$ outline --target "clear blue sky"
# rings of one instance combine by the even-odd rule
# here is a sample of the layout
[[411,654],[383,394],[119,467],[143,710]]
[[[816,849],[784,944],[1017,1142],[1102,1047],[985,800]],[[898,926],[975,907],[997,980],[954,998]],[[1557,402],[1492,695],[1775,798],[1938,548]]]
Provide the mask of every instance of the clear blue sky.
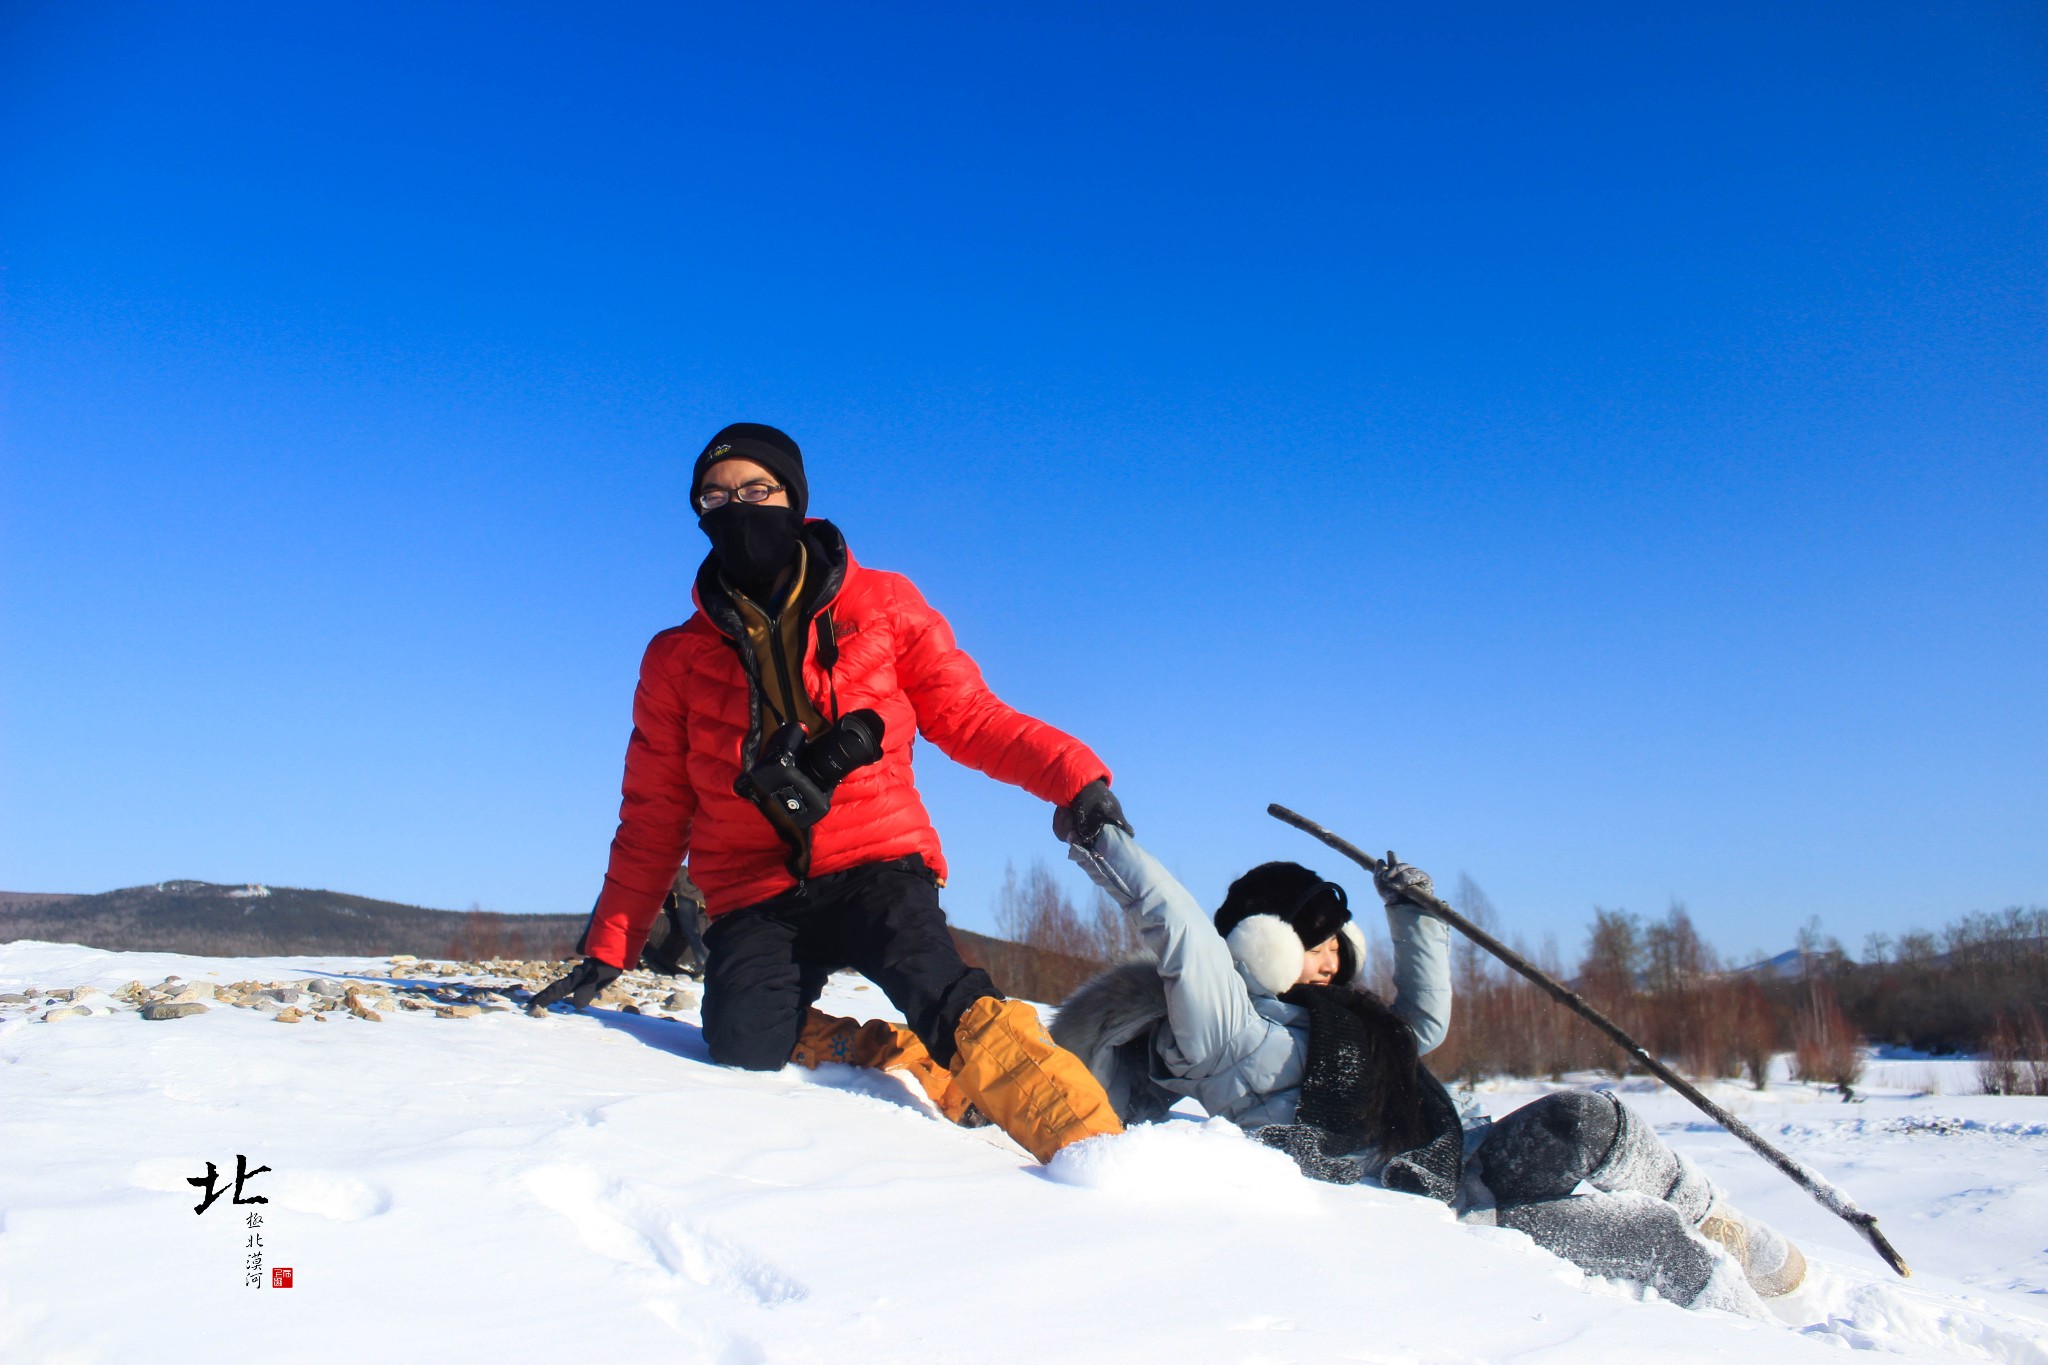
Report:
[[[1341,870],[1262,811],[1274,799],[1491,894],[1509,931],[1575,948],[1594,904],[1657,914],[1677,895],[1722,948],[1783,947],[1810,914],[1844,939],[2048,897],[2048,11],[2030,3],[1651,6],[1016,7],[22,3],[0,10],[0,246],[5,263],[0,504],[0,887],[87,891],[177,876],[323,886],[432,905],[582,912],[601,880],[640,649],[683,616],[703,541],[684,503],[689,458],[727,420],[775,422],[804,444],[815,496],[865,561],[912,574],[1009,701],[1083,736],[1107,758],[1140,833],[1207,900],[1249,863],[1282,855]],[[1058,856],[1043,805],[924,752],[921,779],[955,865],[954,917],[984,927],[1005,861]]]

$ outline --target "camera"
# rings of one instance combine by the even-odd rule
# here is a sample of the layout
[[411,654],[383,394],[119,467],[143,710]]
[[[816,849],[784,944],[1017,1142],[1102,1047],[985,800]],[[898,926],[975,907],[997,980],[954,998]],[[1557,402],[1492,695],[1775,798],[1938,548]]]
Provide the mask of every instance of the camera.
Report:
[[793,722],[781,726],[763,747],[759,760],[735,780],[734,791],[752,801],[779,828],[793,833],[807,830],[829,812],[831,792],[846,775],[879,759],[886,727],[876,711],[865,708],[844,715],[822,734],[807,742],[801,726]]

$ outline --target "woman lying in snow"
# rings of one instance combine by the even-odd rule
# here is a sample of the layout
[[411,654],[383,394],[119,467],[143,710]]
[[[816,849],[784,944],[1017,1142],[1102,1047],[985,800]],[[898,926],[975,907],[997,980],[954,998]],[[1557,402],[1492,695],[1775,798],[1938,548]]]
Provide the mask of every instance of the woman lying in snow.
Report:
[[1122,828],[1106,824],[1091,840],[1073,839],[1069,854],[1135,923],[1152,958],[1115,967],[1081,987],[1061,1008],[1051,1031],[1056,1041],[1088,1063],[1126,1125],[1160,1119],[1175,1102],[1190,1097],[1292,1156],[1314,1178],[1342,1184],[1374,1179],[1386,1188],[1443,1200],[1467,1220],[1514,1228],[1592,1274],[1641,1281],[1676,1303],[1766,1316],[1759,1299],[1790,1293],[1805,1276],[1805,1259],[1790,1241],[1737,1211],[1692,1163],[1666,1146],[1648,1123],[1605,1092],[1551,1093],[1497,1121],[1466,1128],[1449,1093],[1417,1059],[1443,1041],[1450,1015],[1449,929],[1404,897],[1431,888],[1426,873],[1393,860],[1377,881],[1394,943],[1394,1001],[1385,1005],[1358,983],[1366,948],[1340,887],[1293,863],[1264,863],[1233,882],[1212,923],[1182,886]]

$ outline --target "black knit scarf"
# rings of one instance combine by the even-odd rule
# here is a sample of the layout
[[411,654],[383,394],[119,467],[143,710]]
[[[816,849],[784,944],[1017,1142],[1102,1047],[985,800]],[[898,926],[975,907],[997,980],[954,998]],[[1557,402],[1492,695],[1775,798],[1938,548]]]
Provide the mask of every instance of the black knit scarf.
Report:
[[1462,1170],[1462,1123],[1449,1093],[1419,1060],[1415,1035],[1406,1022],[1370,993],[1342,987],[1298,985],[1280,998],[1307,1010],[1311,1030],[1308,1055],[1296,1121],[1323,1130],[1326,1154],[1368,1153],[1388,1159],[1380,1177],[1385,1187],[1449,1201],[1455,1197]]

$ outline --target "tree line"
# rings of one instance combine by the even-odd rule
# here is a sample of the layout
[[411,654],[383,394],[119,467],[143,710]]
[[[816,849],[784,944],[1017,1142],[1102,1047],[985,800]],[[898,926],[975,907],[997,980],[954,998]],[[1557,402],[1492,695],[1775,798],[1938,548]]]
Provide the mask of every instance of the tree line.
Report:
[[[1859,961],[1809,919],[1790,954],[1767,963],[1730,964],[1702,937],[1683,903],[1674,902],[1660,919],[1596,907],[1576,956],[1568,962],[1553,938],[1534,948],[1514,937],[1511,945],[1549,973],[1577,989],[1653,1054],[1696,1078],[1736,1078],[1767,1087],[1772,1057],[1789,1052],[1793,1077],[1847,1089],[1861,1078],[1865,1046],[1886,1043],[1934,1054],[1975,1054],[1988,1093],[2048,1094],[2048,910],[2037,907],[1967,915],[1938,930],[1867,937]],[[1453,934],[1454,1007],[1450,1033],[1428,1062],[1444,1078],[1470,1082],[1496,1075],[1560,1078],[1571,1071],[1629,1072],[1627,1054],[1475,945]],[[1133,956],[1142,949],[1125,918],[1101,894],[1084,910],[1040,861],[1025,872],[1009,869],[995,905],[998,931],[1018,949],[1006,960],[996,944],[986,965],[1005,991],[1029,998],[1056,1002],[1104,965]],[[1479,885],[1463,876],[1449,900],[1497,937],[1499,916]],[[1384,997],[1391,994],[1391,949],[1375,933],[1367,983]]]

